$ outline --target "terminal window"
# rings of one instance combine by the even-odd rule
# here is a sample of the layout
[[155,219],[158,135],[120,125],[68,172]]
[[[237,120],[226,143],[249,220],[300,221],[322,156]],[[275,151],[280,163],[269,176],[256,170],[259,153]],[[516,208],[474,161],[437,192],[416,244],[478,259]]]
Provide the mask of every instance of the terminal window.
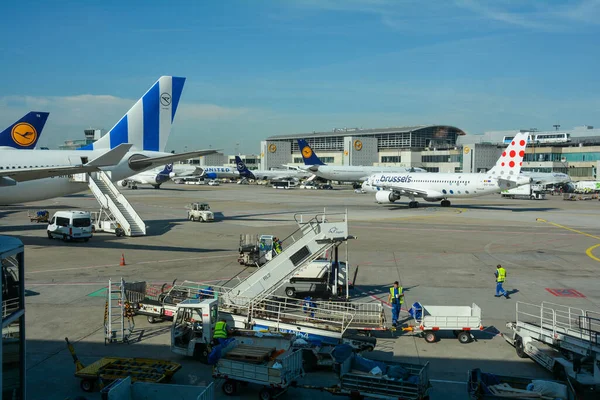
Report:
[[401,157],[399,156],[382,156],[381,161],[383,163],[400,163],[401,161]]

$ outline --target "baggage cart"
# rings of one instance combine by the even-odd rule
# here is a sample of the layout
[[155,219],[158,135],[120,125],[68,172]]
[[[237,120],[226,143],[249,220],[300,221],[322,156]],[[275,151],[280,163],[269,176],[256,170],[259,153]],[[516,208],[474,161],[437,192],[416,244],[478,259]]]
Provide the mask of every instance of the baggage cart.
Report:
[[531,390],[527,390],[528,385],[532,384],[533,381],[543,381],[539,379],[491,374],[482,372],[479,368],[468,371],[467,388],[469,398],[473,400],[482,400],[517,399],[552,399],[559,398],[562,400],[577,400],[576,392],[570,382],[563,382],[549,381],[547,382],[557,383],[565,386],[566,390],[566,396],[550,396],[547,394],[537,394],[537,392]]
[[234,346],[225,347],[222,351],[222,358],[213,366],[213,377],[219,379],[226,379],[221,388],[226,395],[232,395],[236,393],[240,382],[252,383],[262,386],[259,395],[260,399],[267,400],[278,397],[287,391],[291,383],[304,374],[302,366],[302,352],[290,347],[291,341],[282,339],[273,341],[269,344],[269,339],[265,338],[255,343],[248,343],[238,344],[234,340]]
[[81,379],[80,387],[84,391],[91,392],[97,389],[101,389],[108,384],[118,379],[130,377],[133,382],[139,382],[160,383],[169,382],[174,374],[183,366],[174,362],[164,360],[140,358],[104,357],[85,367],[79,360],[70,342],[65,338],[70,352],[73,358],[76,368],[75,376]]
[[418,302],[413,304],[412,308],[409,310],[409,314],[413,317],[415,325],[408,328],[403,328],[403,330],[408,331],[420,332],[424,338],[429,343],[433,343],[438,340],[437,331],[452,331],[454,335],[458,338],[459,342],[465,344],[471,342],[474,338],[471,333],[472,330],[483,330],[484,328],[481,322],[481,308],[474,303],[470,306],[436,306],[422,305]]
[[[429,380],[429,362],[424,365],[395,362],[385,362],[369,360],[353,353],[337,366],[339,374],[339,384],[329,387],[323,387],[304,385],[296,385],[296,387],[325,391],[337,396],[346,396],[352,399],[361,399],[365,397],[383,399],[424,400],[429,398],[429,393],[431,386]],[[380,371],[372,371],[376,366]]]
[[48,223],[49,221],[49,214],[48,210],[40,210],[33,214],[31,213],[33,212],[28,212],[28,216],[30,220],[30,222],[44,223]]

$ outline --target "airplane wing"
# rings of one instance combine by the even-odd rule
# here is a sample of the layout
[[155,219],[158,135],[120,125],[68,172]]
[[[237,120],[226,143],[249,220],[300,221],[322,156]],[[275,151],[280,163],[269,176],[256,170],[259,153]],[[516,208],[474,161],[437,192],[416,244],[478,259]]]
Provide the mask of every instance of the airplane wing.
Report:
[[112,166],[118,164],[133,145],[124,143],[105,153],[93,160],[83,165],[66,166],[31,168],[24,168],[12,170],[0,170],[0,177],[3,185],[14,185],[18,182],[22,182],[52,177],[98,171],[100,167]]
[[400,196],[406,196],[411,195],[415,197],[426,198],[441,198],[445,196],[437,191],[425,190],[408,187],[401,187],[394,185],[395,186],[376,185],[386,191],[392,191],[396,193]]
[[173,162],[174,161],[179,161],[186,160],[191,158],[203,156],[213,154],[220,150],[199,150],[195,151],[175,154],[167,155],[167,156],[139,158],[140,159],[130,160],[129,162],[131,166],[139,165],[145,168],[149,168],[153,166],[158,166]]

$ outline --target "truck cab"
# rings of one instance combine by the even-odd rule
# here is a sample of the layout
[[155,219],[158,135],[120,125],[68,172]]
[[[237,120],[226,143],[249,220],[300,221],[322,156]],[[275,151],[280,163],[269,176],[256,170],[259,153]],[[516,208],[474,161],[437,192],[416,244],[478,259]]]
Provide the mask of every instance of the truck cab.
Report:
[[210,209],[209,203],[193,203],[188,206],[188,219],[192,221],[206,222],[210,222],[214,221],[214,213]]
[[176,354],[187,356],[191,356],[202,361],[206,362],[211,349],[212,341],[212,337],[215,325],[218,320],[218,299],[187,299],[177,304],[177,310],[175,319],[171,327],[171,351]]

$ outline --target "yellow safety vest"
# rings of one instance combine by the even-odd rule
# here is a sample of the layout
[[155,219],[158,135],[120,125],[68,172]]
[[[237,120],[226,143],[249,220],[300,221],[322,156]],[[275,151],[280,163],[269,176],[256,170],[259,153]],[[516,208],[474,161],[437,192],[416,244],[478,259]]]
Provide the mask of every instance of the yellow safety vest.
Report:
[[504,268],[500,267],[497,271],[498,275],[497,278],[497,282],[504,282],[506,278],[506,271]]
[[227,326],[225,322],[220,321],[215,324],[213,338],[218,339],[226,339],[227,337]]
[[[399,286],[398,288],[398,292],[399,300],[400,304],[403,304],[404,300],[404,298],[403,296],[399,296],[403,293],[403,288]],[[392,299],[392,303],[396,297],[394,292],[395,288],[393,287],[390,288],[390,292]]]

